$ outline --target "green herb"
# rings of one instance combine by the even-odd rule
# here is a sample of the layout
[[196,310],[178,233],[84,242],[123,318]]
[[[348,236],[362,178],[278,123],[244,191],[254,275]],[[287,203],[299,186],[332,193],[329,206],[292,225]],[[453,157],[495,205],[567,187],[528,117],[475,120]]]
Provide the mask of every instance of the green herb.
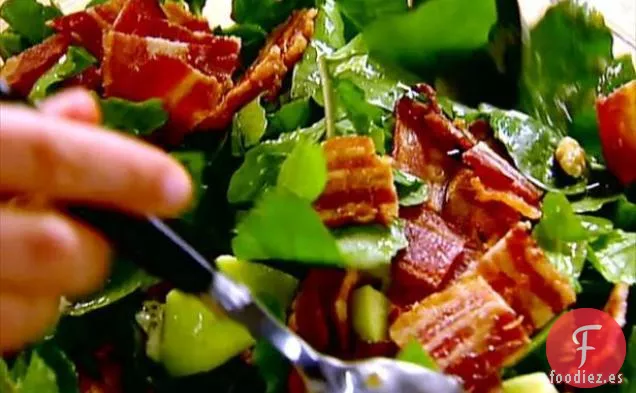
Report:
[[79,74],[91,66],[97,63],[97,59],[84,49],[80,47],[71,46],[63,57],[56,64],[37,80],[32,89],[28,97],[29,101],[34,102],[42,100],[52,93],[59,83],[63,81]]
[[385,18],[390,15],[403,13],[408,10],[407,1],[395,0],[337,0],[339,9],[349,18],[358,29],[361,29],[370,23],[381,18]]
[[410,174],[400,170],[394,169],[393,174],[395,183],[399,198],[399,202],[401,206],[411,206],[420,205],[426,202],[429,197],[429,189],[427,184],[416,176]]
[[38,44],[53,33],[52,29],[46,25],[46,21],[63,15],[56,6],[46,6],[41,4],[35,0],[7,0],[0,7],[0,17],[6,21],[13,31],[28,40],[31,45]]
[[593,266],[600,272],[607,281],[614,283],[625,283],[629,285],[636,284],[636,233],[626,232],[620,230],[616,230],[602,237],[590,244],[588,258]]
[[253,24],[261,26],[264,30],[269,31],[286,20],[293,10],[303,8],[307,8],[313,6],[313,0],[288,0],[284,1],[276,0],[234,0],[232,3],[232,18],[235,22],[243,24]]
[[352,226],[333,231],[341,254],[347,266],[367,270],[383,266],[388,266],[395,255],[401,250],[408,246],[408,241],[405,234],[403,225],[399,221],[395,221],[389,228],[380,225]]
[[[468,2],[461,0],[430,0],[424,2],[411,12],[385,16],[376,20],[364,29],[364,38],[372,52],[397,64],[401,64],[407,68],[420,70],[435,65],[441,57],[451,54],[475,50],[488,44],[490,31],[497,21],[496,1],[492,0],[475,0]],[[465,16],[462,20],[461,27],[456,23],[460,16]]]
[[231,136],[232,144],[232,151],[235,156],[243,155],[249,148],[257,144],[265,133],[267,126],[267,120],[265,111],[260,104],[260,96],[248,104],[235,114],[233,119]]
[[298,99],[285,104],[276,112],[268,116],[268,122],[269,126],[267,131],[267,135],[278,135],[285,132],[291,132],[308,125],[312,114],[311,106],[307,97],[303,99]]
[[440,369],[435,360],[426,351],[423,347],[417,340],[413,340],[403,347],[396,357],[396,359],[406,362],[411,363],[430,369],[434,371],[439,371]]
[[227,194],[228,201],[233,204],[251,202],[255,200],[268,189],[276,185],[281,166],[297,144],[302,141],[318,142],[325,132],[324,121],[320,121],[308,128],[289,133],[282,134],[278,139],[261,143],[246,153],[244,162],[231,178]]
[[280,169],[277,182],[277,186],[311,202],[318,198],[324,189],[327,182],[327,163],[321,146],[309,141],[300,141],[294,148],[291,153],[283,163]]
[[243,219],[236,228],[237,235],[232,242],[233,253],[240,259],[251,260],[265,260],[272,259],[284,261],[330,266],[343,266],[343,261],[335,239],[322,222],[319,216],[308,201],[297,196],[280,190],[272,190],[264,195]]
[[636,71],[631,56],[627,54],[613,60],[608,66],[599,80],[597,88],[597,92],[602,95],[608,95],[618,88],[632,80],[636,79]]
[[20,53],[28,48],[29,44],[28,40],[27,40],[17,33],[10,29],[6,29],[6,30],[0,33],[0,58],[4,59],[5,61],[9,58]]
[[164,125],[168,120],[168,114],[163,107],[161,99],[152,99],[142,102],[133,102],[117,98],[111,98],[100,101],[103,118],[104,126],[113,129],[129,133],[136,136],[144,136],[150,134]]

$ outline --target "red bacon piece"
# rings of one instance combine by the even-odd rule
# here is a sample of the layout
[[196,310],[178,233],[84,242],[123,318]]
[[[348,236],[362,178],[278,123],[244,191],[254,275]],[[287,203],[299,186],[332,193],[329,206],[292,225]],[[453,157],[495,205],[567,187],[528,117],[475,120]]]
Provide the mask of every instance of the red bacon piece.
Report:
[[481,276],[472,275],[462,279],[443,291],[432,295],[416,305],[409,311],[400,315],[390,328],[390,337],[402,348],[414,339],[419,341],[445,372],[456,375],[463,379],[465,389],[469,392],[483,392],[492,386],[501,367],[511,364],[522,352],[529,343],[529,339],[521,324],[520,318],[488,284]]
[[498,190],[512,191],[520,196],[528,203],[536,206],[541,199],[542,193],[510,164],[491,149],[484,142],[480,142],[464,153],[462,157],[465,163],[472,168],[475,173],[485,186]]
[[5,80],[13,92],[25,97],[28,96],[35,82],[59,60],[66,52],[70,43],[69,37],[61,34],[56,34],[41,43],[30,48],[15,56],[8,59],[0,71],[0,78]]
[[563,311],[576,300],[576,295],[568,280],[559,273],[547,259],[545,255],[529,233],[530,225],[519,223],[513,228],[483,256],[479,263],[478,273],[488,281],[492,288],[500,294],[515,311],[524,317],[523,323],[529,333],[544,326],[557,314]]
[[327,158],[328,172],[328,180],[324,191],[314,205],[325,224],[331,227],[336,227],[352,223],[363,224],[375,222],[387,225],[397,217],[398,211],[398,197],[393,181],[393,175],[390,161],[375,154],[375,147],[371,138],[358,136],[332,138],[323,143],[323,149]]
[[314,21],[318,12],[314,9],[306,9],[293,12],[291,17],[271,34],[266,45],[261,51],[259,56],[235,87],[226,94],[221,105],[211,112],[205,120],[199,125],[198,130],[224,129],[231,121],[236,111],[263,93],[267,93],[270,98],[275,97],[285,76],[302,57],[314,32]]
[[141,101],[153,98],[163,99],[164,106],[171,116],[167,128],[170,132],[169,138],[172,142],[180,140],[183,134],[200,122],[211,109],[218,105],[224,89],[216,78],[204,75],[187,63],[189,59],[189,49],[187,44],[177,43],[155,38],[145,38],[110,31],[105,38],[105,52],[103,64],[104,89],[106,96],[118,97],[134,101]]
[[100,91],[102,87],[102,79],[101,70],[95,66],[91,66],[79,74],[73,77],[66,80],[62,83],[63,87],[83,87],[89,90],[94,91]]
[[164,2],[161,6],[169,21],[176,24],[184,27],[192,31],[195,31],[207,33],[212,33],[208,22],[205,18],[199,17],[191,13],[183,7],[180,3],[170,1],[168,2]]

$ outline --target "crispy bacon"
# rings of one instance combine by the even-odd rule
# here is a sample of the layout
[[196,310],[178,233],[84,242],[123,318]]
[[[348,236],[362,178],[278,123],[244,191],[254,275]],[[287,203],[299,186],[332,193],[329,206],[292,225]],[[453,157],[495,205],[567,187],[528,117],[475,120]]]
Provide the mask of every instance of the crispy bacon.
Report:
[[66,52],[70,43],[69,37],[62,34],[57,34],[50,37],[43,42],[30,48],[19,54],[8,59],[0,71],[0,78],[4,79],[8,84],[11,90],[24,97],[28,96],[35,82],[63,56]]
[[318,12],[314,9],[295,11],[289,19],[272,33],[266,45],[261,51],[254,64],[247,70],[245,74],[235,87],[228,92],[224,98],[222,104],[209,114],[207,118],[199,125],[198,129],[206,130],[215,129],[224,129],[231,121],[232,117],[237,110],[263,93],[267,93],[268,97],[275,97],[285,76],[302,57],[314,32],[314,21]]
[[391,165],[388,159],[379,157],[375,153],[375,147],[371,138],[358,136],[332,138],[323,143],[323,147],[328,163],[328,181],[323,193],[314,205],[325,224],[331,227],[336,227],[353,223],[364,224],[376,222],[388,225],[398,214],[398,197],[393,181],[393,175]]
[[96,91],[100,91],[102,87],[102,81],[101,70],[95,66],[91,66],[79,74],[75,76],[64,81],[62,84],[63,87],[83,87],[89,90]]
[[604,310],[608,314],[613,317],[620,326],[624,327],[626,323],[627,310],[630,287],[624,283],[619,283],[614,286]]
[[476,193],[476,200],[480,202],[499,202],[513,209],[522,215],[527,218],[536,220],[540,218],[542,214],[538,207],[529,204],[521,197],[510,191],[500,191],[485,187],[480,178],[476,176],[470,179],[470,181]]
[[164,106],[171,116],[167,129],[171,131],[168,137],[172,141],[179,140],[187,130],[191,129],[203,119],[207,113],[219,103],[224,88],[214,77],[204,75],[187,63],[190,59],[190,52],[187,44],[175,43],[161,39],[140,37],[111,31],[105,37],[105,52],[103,66],[104,88],[106,96],[113,96],[135,101],[141,101],[153,98],[163,99]]
[[480,142],[464,153],[462,157],[463,161],[472,168],[483,184],[496,190],[511,191],[523,198],[527,203],[533,206],[537,206],[542,196],[541,192],[510,164],[496,153],[484,142]]
[[425,207],[402,209],[400,216],[407,219],[406,234],[409,243],[407,249],[399,254],[392,264],[392,281],[389,293],[391,300],[398,305],[407,305],[418,301],[442,288],[451,277],[455,262],[463,252],[466,241],[451,230],[437,214]]
[[195,16],[187,10],[178,2],[168,1],[161,4],[163,10],[169,21],[176,24],[184,27],[192,31],[196,31],[206,33],[211,33],[208,21],[204,18]]
[[339,343],[339,350],[343,353],[347,353],[351,351],[351,335],[352,337],[351,323],[349,317],[350,313],[349,306],[350,301],[353,290],[357,288],[360,284],[362,279],[361,275],[358,271],[352,270],[348,270],[339,288],[333,307],[333,311],[336,331],[338,335]]
[[489,285],[484,279],[475,274],[462,279],[443,291],[432,295],[417,304],[409,311],[400,315],[390,328],[390,336],[401,348],[416,338],[445,372],[456,375],[463,379],[465,389],[470,392],[483,392],[493,385],[493,376],[498,375],[500,368],[512,363],[529,343],[529,339],[521,324],[521,319]]
[[564,310],[575,301],[576,295],[568,280],[559,273],[547,259],[545,255],[530,234],[530,224],[519,223],[514,227],[496,244],[483,256],[479,263],[478,272],[507,302],[518,313],[524,317],[524,325],[529,333],[544,326],[557,314]]

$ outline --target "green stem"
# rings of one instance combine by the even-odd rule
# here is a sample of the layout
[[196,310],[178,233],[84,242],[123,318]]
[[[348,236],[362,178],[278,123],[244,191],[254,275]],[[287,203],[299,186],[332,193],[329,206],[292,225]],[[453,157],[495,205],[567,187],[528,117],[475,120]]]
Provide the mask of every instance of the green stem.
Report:
[[322,83],[323,97],[325,114],[326,134],[327,138],[335,137],[335,111],[332,82],[328,69],[326,57],[318,57],[318,68]]

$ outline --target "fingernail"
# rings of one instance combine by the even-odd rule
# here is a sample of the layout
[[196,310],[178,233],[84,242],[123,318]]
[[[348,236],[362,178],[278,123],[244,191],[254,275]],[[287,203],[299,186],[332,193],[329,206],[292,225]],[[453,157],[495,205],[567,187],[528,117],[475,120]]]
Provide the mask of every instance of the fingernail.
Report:
[[181,210],[188,206],[192,196],[192,185],[191,180],[186,171],[180,168],[177,168],[169,170],[164,179],[163,188],[163,198],[170,211]]

